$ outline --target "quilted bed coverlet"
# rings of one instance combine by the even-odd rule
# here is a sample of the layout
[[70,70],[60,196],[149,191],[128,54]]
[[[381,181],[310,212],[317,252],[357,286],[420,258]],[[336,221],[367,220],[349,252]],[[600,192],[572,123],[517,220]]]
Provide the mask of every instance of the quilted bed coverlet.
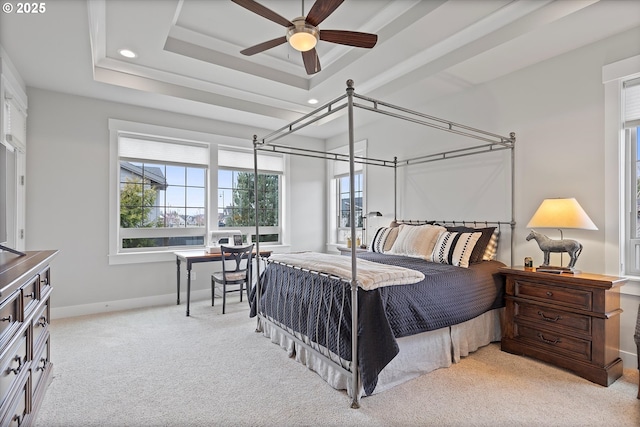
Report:
[[[376,387],[378,374],[398,353],[397,338],[451,326],[471,319],[489,310],[503,306],[504,281],[497,269],[505,264],[495,261],[486,261],[464,268],[401,256],[375,253],[364,253],[357,256],[366,260],[418,271],[424,275],[424,279],[416,283],[399,286],[386,286],[368,290],[358,289],[358,354],[359,368],[364,389],[368,396]],[[261,313],[304,340],[316,343],[345,360],[351,361],[351,292],[349,284],[336,279],[285,266],[272,262],[263,273],[261,280],[262,293],[261,302]],[[256,316],[256,303],[254,295],[252,303],[251,316]]]

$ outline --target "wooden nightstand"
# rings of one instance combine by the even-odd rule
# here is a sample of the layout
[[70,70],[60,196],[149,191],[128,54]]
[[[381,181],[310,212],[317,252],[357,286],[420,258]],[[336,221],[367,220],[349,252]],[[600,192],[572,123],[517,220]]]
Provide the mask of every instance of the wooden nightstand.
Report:
[[620,308],[619,288],[626,282],[625,278],[586,273],[567,275],[536,272],[532,269],[517,267],[500,269],[506,278],[506,305],[501,346],[502,350],[510,353],[529,356],[569,370],[584,378],[607,387],[622,375],[623,365],[619,356]]

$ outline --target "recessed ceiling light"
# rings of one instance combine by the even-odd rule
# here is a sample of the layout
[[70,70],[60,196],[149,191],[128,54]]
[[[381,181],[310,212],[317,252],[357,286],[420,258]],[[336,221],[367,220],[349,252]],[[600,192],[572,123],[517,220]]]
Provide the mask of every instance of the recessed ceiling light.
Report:
[[133,58],[137,57],[137,54],[134,52],[128,49],[121,49],[117,52],[122,56],[128,58]]
[[317,99],[313,98],[311,99],[310,99],[307,101],[308,103],[313,105],[318,103],[319,101]]

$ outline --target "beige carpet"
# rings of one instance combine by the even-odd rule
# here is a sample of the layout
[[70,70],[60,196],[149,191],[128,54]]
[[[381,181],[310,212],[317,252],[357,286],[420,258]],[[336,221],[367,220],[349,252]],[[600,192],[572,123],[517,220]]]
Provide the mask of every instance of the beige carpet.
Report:
[[534,360],[501,352],[497,343],[485,347],[448,369],[441,369],[377,395],[363,398],[361,409],[349,409],[350,402],[345,393],[331,388],[314,373],[287,357],[285,352],[255,331],[255,320],[247,318],[247,302],[237,303],[232,299],[224,316],[220,306],[211,307],[207,301],[192,303],[192,318],[185,317],[185,304],[57,320],[50,325],[54,376],[37,419],[37,427],[114,426],[361,426],[640,426],[640,401],[636,399],[639,371],[627,369],[618,381],[608,388],[599,386],[565,371]]

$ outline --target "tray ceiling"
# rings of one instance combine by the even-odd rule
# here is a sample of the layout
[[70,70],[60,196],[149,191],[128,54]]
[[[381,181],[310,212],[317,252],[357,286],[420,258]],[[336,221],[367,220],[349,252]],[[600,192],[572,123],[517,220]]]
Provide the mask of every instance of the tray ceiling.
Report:
[[[0,42],[28,86],[128,103],[243,124],[256,128],[274,129],[314,109],[306,102],[313,97],[323,103],[344,93],[346,79],[354,79],[356,92],[410,107],[480,84],[551,57],[640,25],[640,3],[623,0],[562,0],[558,1],[532,0],[346,0],[319,28],[378,33],[378,44],[372,49],[360,49],[320,41],[317,48],[323,71],[307,76],[299,53],[285,44],[250,57],[239,54],[242,49],[284,35],[286,29],[227,0],[59,0],[47,3],[47,13],[37,15],[0,14]],[[302,2],[289,0],[262,0],[262,4],[289,20],[302,15]],[[304,131],[309,135],[326,138],[344,129],[328,125]],[[138,53],[136,58],[126,59],[117,52],[124,47]],[[314,2],[304,1],[305,15]]]

